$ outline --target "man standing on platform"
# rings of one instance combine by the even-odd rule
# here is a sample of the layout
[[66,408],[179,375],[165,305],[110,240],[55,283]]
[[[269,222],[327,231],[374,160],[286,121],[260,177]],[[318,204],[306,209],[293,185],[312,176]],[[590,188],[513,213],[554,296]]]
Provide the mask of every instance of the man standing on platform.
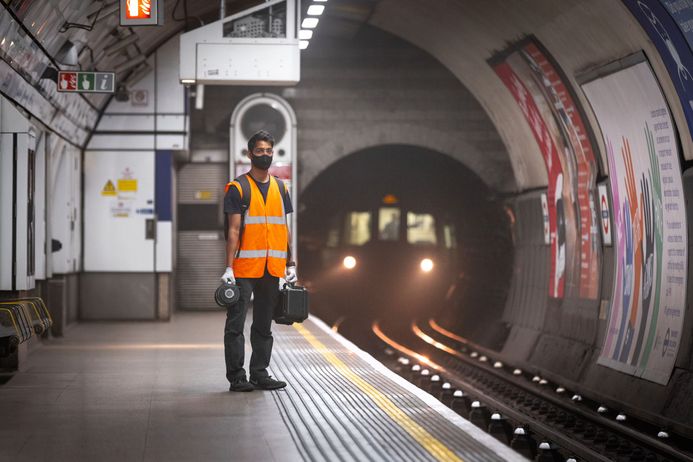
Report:
[[[259,131],[248,140],[248,155],[252,165],[250,171],[227,185],[224,201],[224,211],[228,218],[226,251],[227,257],[227,268],[222,277],[223,281],[237,284],[240,289],[240,299],[237,304],[227,309],[224,337],[226,376],[230,383],[230,391],[251,391],[255,389],[273,390],[285,387],[287,383],[272,378],[267,371],[270,361],[273,342],[271,327],[274,311],[279,299],[279,278],[284,277],[289,284],[297,281],[296,266],[291,259],[290,239],[286,216],[293,211],[289,195],[284,182],[268,173],[273,157],[274,138],[267,131]],[[254,295],[251,335],[252,353],[249,366],[250,383],[246,378],[246,372],[243,367],[245,341],[243,332],[246,314],[252,294]]]

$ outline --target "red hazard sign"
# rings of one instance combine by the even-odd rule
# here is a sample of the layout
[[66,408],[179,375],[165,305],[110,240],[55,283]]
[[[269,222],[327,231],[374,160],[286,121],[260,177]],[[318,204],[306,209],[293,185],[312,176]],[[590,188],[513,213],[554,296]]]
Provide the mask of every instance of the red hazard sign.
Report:
[[78,76],[77,72],[61,72],[59,75],[59,80],[58,85],[60,90],[64,91],[77,90]]
[[127,19],[147,19],[151,18],[151,0],[126,0],[126,11],[125,15]]

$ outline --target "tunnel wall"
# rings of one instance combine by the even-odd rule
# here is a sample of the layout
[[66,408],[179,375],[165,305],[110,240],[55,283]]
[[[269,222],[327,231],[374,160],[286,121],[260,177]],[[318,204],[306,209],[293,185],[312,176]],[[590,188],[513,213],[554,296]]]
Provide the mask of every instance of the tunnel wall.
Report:
[[[687,127],[679,98],[658,51],[635,19],[620,0],[574,0],[563,2],[540,0],[530,2],[507,2],[496,0],[477,2],[460,2],[453,0],[438,0],[424,3],[413,0],[382,0],[368,22],[408,41],[434,56],[458,78],[479,101],[495,125],[510,155],[518,190],[545,186],[547,181],[546,170],[538,147],[517,104],[486,61],[513,43],[532,34],[548,49],[575,89],[579,88],[576,77],[594,68],[641,50],[645,51],[665,94],[678,127]],[[693,159],[693,144],[689,130],[681,130],[681,139],[685,159]],[[585,109],[590,124],[598,133],[598,125],[583,94],[577,91],[578,101]],[[598,139],[599,151],[605,151]],[[606,162],[602,159],[602,167],[605,172]]]
[[[511,288],[502,321],[511,324],[509,334],[499,354],[503,360],[524,368],[593,398],[599,399],[608,406],[665,425],[670,425],[687,434],[691,434],[693,415],[688,404],[693,390],[693,377],[691,335],[681,345],[671,379],[666,386],[637,378],[597,364],[606,327],[612,288],[614,247],[604,247],[602,264],[601,299],[589,303],[577,300],[559,304],[547,297],[547,283],[550,257],[543,241],[543,226],[539,191],[518,195],[509,201],[515,213],[513,232],[515,259]],[[689,214],[693,209],[693,172],[687,171],[683,176]],[[693,311],[690,304],[692,288],[688,280],[688,299],[683,332],[690,332],[693,327]],[[689,240],[689,268],[691,256]]]
[[513,183],[512,172],[500,139],[483,110],[465,88],[434,59],[402,41],[370,27],[365,27],[352,39],[326,38],[314,41],[302,56],[302,80],[296,87],[287,89],[260,87],[205,87],[205,110],[192,112],[192,160],[226,161],[228,157],[228,126],[232,111],[240,100],[249,94],[265,91],[274,92],[286,99],[296,112],[298,121],[299,191],[303,189],[330,164],[351,153],[383,144],[404,144],[423,147],[447,154],[463,163],[495,189]]
[[[411,42],[438,58],[479,100],[495,124],[510,154],[519,190],[547,186],[547,168],[524,115],[487,61],[524,37],[534,35],[554,58],[572,87],[595,137],[595,151],[600,153],[600,178],[609,175],[598,122],[578,82],[592,70],[643,50],[654,72],[678,130],[682,157],[689,160],[693,155],[691,137],[678,94],[662,58],[650,38],[621,1],[578,0],[567,2],[538,1],[534,2],[457,2],[450,0],[427,2],[385,0],[377,5],[369,22]],[[546,281],[549,273],[550,256],[541,244],[543,232],[541,206],[535,193],[520,193],[511,202],[517,214],[514,275],[503,321],[512,326],[502,353],[505,357],[597,396],[614,405],[656,419],[663,416],[691,426],[691,416],[682,411],[674,411],[676,401],[686,409],[691,407],[679,399],[689,390],[691,309],[687,303],[683,332],[687,333],[678,355],[675,369],[667,385],[663,386],[597,365],[609,314],[614,268],[614,248],[602,246],[599,299],[593,301],[567,300],[560,302],[547,297]]]

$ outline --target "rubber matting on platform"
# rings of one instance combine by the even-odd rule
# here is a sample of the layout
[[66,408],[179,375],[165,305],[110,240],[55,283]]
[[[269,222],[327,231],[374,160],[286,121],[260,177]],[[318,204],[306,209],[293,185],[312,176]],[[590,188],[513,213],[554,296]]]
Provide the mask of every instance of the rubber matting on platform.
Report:
[[[277,341],[273,352],[272,371],[290,384],[286,389],[274,394],[276,401],[300,452],[306,460],[389,460],[428,461],[451,460],[478,461],[501,461],[506,459],[466,432],[391,378],[387,376],[309,321],[297,329],[283,329],[275,334]],[[417,432],[411,428],[423,428],[426,436],[418,441],[411,435]],[[315,340],[323,345],[322,351],[316,348]],[[312,345],[305,336],[314,336]],[[400,409],[391,416],[393,407]],[[369,393],[371,386],[378,391]]]

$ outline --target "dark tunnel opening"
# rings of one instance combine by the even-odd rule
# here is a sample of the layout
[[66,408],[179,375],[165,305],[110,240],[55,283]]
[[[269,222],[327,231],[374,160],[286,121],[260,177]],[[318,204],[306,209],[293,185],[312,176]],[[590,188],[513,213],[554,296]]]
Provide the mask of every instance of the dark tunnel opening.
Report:
[[[467,167],[451,157],[426,148],[403,145],[383,145],[356,152],[337,161],[316,178],[302,193],[299,217],[299,249],[302,278],[311,291],[313,312],[353,341],[366,348],[374,345],[370,330],[372,322],[378,320],[392,330],[408,333],[411,321],[431,319],[489,348],[499,349],[508,333],[502,317],[512,270],[512,244],[509,215],[501,198],[491,190]],[[426,273],[424,259],[431,260],[433,268]],[[351,270],[346,267],[347,262],[356,264]]]

